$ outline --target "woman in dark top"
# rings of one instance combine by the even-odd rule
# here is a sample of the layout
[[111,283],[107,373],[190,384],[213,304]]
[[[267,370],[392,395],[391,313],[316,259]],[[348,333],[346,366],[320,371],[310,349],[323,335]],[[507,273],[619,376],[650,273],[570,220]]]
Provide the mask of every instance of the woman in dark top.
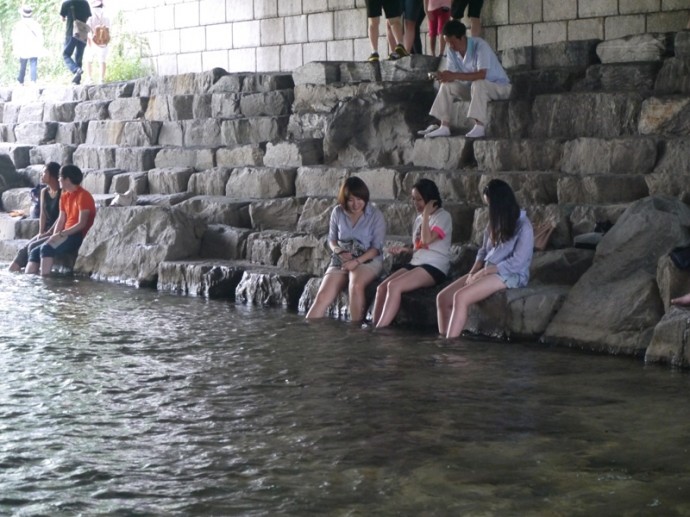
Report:
[[33,248],[41,246],[52,234],[54,225],[59,215],[59,204],[61,192],[59,186],[58,178],[60,167],[59,163],[51,162],[45,166],[40,182],[48,185],[40,192],[40,203],[39,232],[24,247],[20,249],[9,268],[10,271],[17,272],[27,265],[29,253]]

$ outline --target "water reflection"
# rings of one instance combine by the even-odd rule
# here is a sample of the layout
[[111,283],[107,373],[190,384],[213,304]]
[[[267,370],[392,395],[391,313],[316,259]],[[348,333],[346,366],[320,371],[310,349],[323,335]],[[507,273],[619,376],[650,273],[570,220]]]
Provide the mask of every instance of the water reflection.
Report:
[[182,298],[71,278],[43,280],[0,273],[5,325],[0,340],[0,467],[0,513],[28,515],[263,515],[316,513],[358,515],[429,514],[480,515],[688,515],[690,424],[683,409],[688,403],[688,375],[661,367],[646,367],[636,361],[519,344],[461,341],[449,343],[429,333],[390,329],[380,333],[330,320],[309,323],[286,311],[237,307],[229,303]]

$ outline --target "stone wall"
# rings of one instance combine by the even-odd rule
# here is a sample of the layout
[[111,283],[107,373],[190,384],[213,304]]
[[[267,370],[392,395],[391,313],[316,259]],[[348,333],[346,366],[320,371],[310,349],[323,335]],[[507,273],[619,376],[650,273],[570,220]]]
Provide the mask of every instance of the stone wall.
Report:
[[[145,36],[149,41],[154,68],[162,75],[205,71],[217,66],[231,72],[250,71],[291,71],[305,63],[321,60],[364,60],[370,53],[364,0],[118,0],[118,6],[125,14],[128,28]],[[483,9],[484,36],[497,50],[569,40],[596,39],[609,40],[632,34],[673,31],[685,28],[690,12],[689,0],[486,0]],[[380,52],[385,53],[385,41],[382,37],[379,46]],[[426,22],[422,29],[426,37]]]

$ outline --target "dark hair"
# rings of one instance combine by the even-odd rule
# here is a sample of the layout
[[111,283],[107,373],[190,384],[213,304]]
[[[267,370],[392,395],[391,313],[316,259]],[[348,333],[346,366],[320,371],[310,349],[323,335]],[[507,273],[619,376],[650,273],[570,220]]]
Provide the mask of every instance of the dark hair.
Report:
[[491,239],[495,245],[506,241],[513,237],[516,230],[518,220],[520,216],[520,207],[513,191],[509,184],[502,180],[494,179],[487,184],[483,190],[483,195],[487,196],[489,208],[489,227]]
[[59,164],[55,162],[50,162],[46,164],[45,165],[45,171],[47,171],[49,175],[55,179],[57,179],[59,175],[60,169],[60,164]]
[[448,37],[456,37],[459,39],[466,35],[466,26],[458,20],[454,19],[446,22],[444,26],[442,31],[442,35]]
[[422,178],[413,185],[413,189],[416,189],[419,194],[422,198],[424,200],[425,204],[431,201],[436,201],[438,209],[442,207],[442,202],[439,191],[437,185],[433,181],[428,179]]
[[68,179],[75,185],[80,185],[83,179],[83,174],[80,168],[74,165],[66,165],[61,167],[60,171],[60,175],[64,178]]
[[367,186],[363,180],[355,176],[353,176],[346,179],[340,189],[337,198],[338,203],[345,209],[348,199],[352,196],[362,199],[365,203],[365,207],[368,203],[370,194]]

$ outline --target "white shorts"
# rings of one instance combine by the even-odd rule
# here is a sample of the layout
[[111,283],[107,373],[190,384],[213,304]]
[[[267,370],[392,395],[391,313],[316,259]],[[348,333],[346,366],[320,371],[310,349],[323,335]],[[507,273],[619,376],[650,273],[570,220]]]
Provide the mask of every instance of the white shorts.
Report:
[[88,45],[85,51],[85,56],[84,60],[88,63],[89,62],[96,62],[103,63],[106,61],[108,52],[108,46],[101,47],[94,44],[90,44],[92,45]]

